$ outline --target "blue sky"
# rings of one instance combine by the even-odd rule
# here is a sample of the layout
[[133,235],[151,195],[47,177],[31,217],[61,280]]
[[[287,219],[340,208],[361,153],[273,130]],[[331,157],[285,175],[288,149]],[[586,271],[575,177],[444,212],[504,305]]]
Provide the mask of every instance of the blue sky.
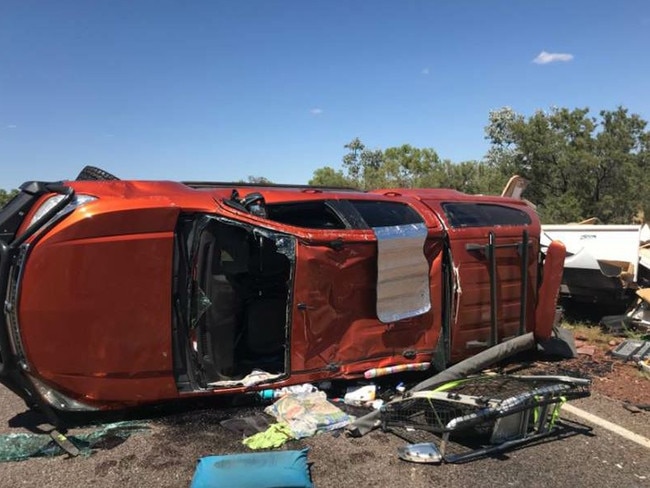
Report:
[[457,161],[482,158],[487,148],[483,131],[489,111],[506,105],[523,114],[553,106],[590,107],[593,113],[623,105],[650,121],[650,4],[647,0],[608,2],[595,0],[551,1],[488,0],[230,1],[104,0],[53,1],[3,0],[0,4],[0,188],[10,189],[29,179],[50,180],[73,178],[84,164],[97,165],[123,178],[233,180],[262,175],[276,182],[306,183],[317,167],[340,165],[344,144],[357,136],[372,149],[407,144],[434,148],[442,157]]

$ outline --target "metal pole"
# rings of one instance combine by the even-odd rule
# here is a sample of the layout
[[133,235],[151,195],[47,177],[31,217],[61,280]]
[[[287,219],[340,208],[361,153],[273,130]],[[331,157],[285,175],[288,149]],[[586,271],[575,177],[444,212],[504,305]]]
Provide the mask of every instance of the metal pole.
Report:
[[528,283],[528,259],[529,237],[528,230],[524,229],[522,237],[521,250],[521,271],[520,316],[519,335],[525,334],[527,309]]
[[490,290],[490,316],[491,320],[490,341],[490,345],[493,346],[498,343],[497,322],[497,284],[496,257],[495,250],[496,252],[495,236],[494,232],[490,230],[488,237],[488,243],[487,250],[489,266]]

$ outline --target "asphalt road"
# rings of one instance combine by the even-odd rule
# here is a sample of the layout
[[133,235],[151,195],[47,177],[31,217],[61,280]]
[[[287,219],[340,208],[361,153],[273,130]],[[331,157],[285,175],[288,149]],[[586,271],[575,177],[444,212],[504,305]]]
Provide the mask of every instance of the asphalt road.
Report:
[[[458,465],[425,465],[408,463],[397,458],[396,450],[404,441],[390,434],[376,431],[362,438],[349,438],[343,435],[326,434],[301,441],[293,441],[285,445],[286,449],[310,448],[309,456],[315,486],[320,488],[411,487],[472,487],[476,486],[495,487],[635,487],[650,486],[650,450],[601,428],[588,429],[587,425],[574,424],[561,439],[553,439],[496,456]],[[88,457],[66,458],[62,456],[51,458],[33,458],[25,461],[0,463],[0,487],[68,488],[73,487],[188,487],[198,458],[205,455],[248,452],[237,437],[219,425],[220,421],[229,417],[250,414],[255,408],[225,409],[215,408],[183,411],[147,420],[150,432],[136,434],[113,448],[100,450]],[[572,403],[644,436],[650,436],[650,412],[633,414],[621,408],[620,403],[599,395]],[[26,427],[35,427],[34,416],[25,414],[25,406],[7,390],[0,386],[0,433],[27,432]]]

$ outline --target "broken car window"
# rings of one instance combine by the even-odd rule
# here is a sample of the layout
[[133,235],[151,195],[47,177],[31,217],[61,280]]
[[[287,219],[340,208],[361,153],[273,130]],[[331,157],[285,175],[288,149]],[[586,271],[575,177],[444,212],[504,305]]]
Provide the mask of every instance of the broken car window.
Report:
[[346,226],[331,208],[326,201],[311,201],[292,204],[267,205],[268,218],[278,222],[299,227],[317,229],[345,229]]

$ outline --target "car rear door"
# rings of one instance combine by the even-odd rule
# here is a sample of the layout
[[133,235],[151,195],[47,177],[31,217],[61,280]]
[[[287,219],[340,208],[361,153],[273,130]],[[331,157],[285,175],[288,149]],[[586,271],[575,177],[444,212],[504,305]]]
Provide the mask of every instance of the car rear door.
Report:
[[425,202],[439,213],[447,228],[447,245],[453,290],[451,297],[450,329],[451,341],[450,351],[453,362],[474,354],[490,346],[532,329],[535,309],[540,226],[534,211],[528,207],[507,202],[465,200],[456,202],[432,201]]

